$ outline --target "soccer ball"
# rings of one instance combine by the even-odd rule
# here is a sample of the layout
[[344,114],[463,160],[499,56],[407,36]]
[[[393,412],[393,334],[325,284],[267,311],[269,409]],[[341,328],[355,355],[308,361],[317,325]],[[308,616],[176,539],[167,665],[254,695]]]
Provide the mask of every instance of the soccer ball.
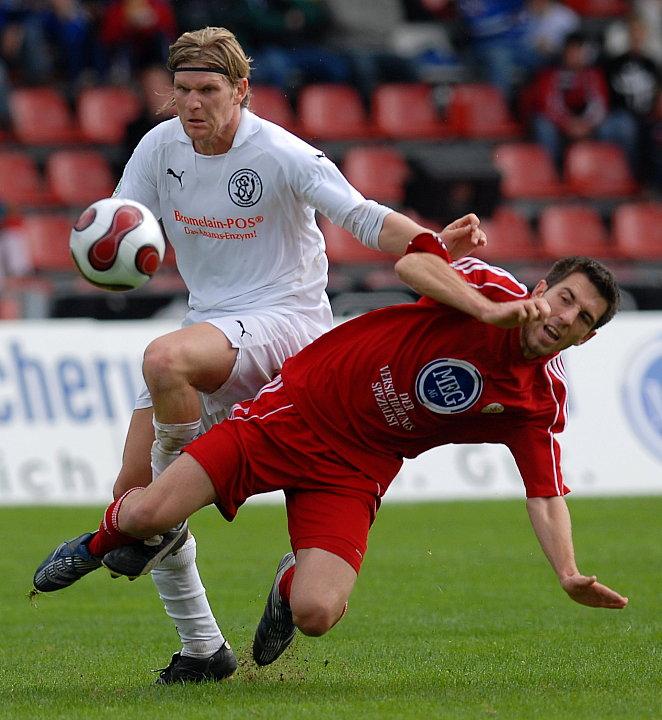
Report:
[[165,242],[159,223],[151,211],[140,202],[116,197],[99,200],[85,209],[74,225],[70,235],[70,247],[74,262],[85,279],[96,286],[109,291],[125,291],[138,288],[145,284],[159,268],[165,253]]

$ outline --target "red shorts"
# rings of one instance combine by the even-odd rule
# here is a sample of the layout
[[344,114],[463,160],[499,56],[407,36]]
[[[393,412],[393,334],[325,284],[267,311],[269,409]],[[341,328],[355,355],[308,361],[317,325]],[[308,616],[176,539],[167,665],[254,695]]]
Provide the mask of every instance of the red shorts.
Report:
[[379,506],[379,488],[376,482],[349,464],[312,431],[288,398],[281,379],[277,379],[262,389],[256,398],[234,406],[231,416],[183,449],[199,462],[210,477],[218,497],[217,506],[225,518],[231,521],[249,496],[284,489],[291,545],[294,551],[305,548],[318,548],[326,550],[344,559],[358,572],[367,547],[367,536]]

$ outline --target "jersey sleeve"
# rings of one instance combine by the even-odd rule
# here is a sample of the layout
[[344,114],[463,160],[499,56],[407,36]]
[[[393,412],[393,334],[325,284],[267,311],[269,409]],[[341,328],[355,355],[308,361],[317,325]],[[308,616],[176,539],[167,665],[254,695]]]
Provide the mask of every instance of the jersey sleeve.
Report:
[[516,430],[506,443],[514,458],[525,486],[527,498],[540,497],[562,496],[571,491],[563,482],[561,466],[561,449],[554,432],[541,426],[533,426],[527,425]]
[[446,246],[439,236],[430,232],[425,232],[419,234],[410,241],[405,251],[405,255],[420,252],[430,253],[438,256],[451,265],[452,260]]
[[161,217],[161,213],[153,164],[154,152],[154,143],[148,133],[138,144],[125,167],[121,178],[112,196],[133,200],[141,203],[151,210],[157,219]]
[[521,283],[512,275],[504,269],[490,265],[479,259],[471,257],[466,257],[452,263],[451,267],[470,285],[494,302],[506,302],[525,299],[529,294],[527,287]]
[[[466,257],[453,262],[444,243],[440,237],[431,233],[422,233],[411,241],[406,250],[405,254],[416,252],[425,252],[437,255],[446,261],[463,280],[494,302],[506,302],[525,298],[529,295],[527,287],[518,281],[508,272],[500,268],[489,265],[483,261],[472,257]],[[420,302],[424,304],[438,304],[433,300],[426,298],[422,298]]]
[[561,356],[553,356],[544,365],[540,379],[533,392],[531,412],[527,419],[513,425],[506,439],[506,445],[510,448],[522,476],[528,497],[547,497],[567,494],[570,490],[564,485],[561,467],[561,449],[556,436],[564,430],[567,419],[567,380]]
[[309,205],[325,216],[336,225],[343,226],[348,216],[354,208],[365,201],[363,195],[351,185],[338,169],[336,165],[321,152],[311,147],[307,147],[297,151],[290,161],[289,166],[292,167],[291,181],[294,192]]

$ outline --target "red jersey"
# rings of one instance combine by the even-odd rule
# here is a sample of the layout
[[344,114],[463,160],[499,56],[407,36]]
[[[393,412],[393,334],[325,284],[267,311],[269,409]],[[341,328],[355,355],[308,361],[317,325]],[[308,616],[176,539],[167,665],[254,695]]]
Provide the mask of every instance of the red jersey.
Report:
[[[564,495],[568,490],[563,483],[560,465],[560,449],[555,436],[565,428],[567,391],[562,362],[558,355],[525,360],[520,345],[520,329],[503,329],[481,322],[457,310],[423,297],[419,302],[380,309],[341,324],[286,361],[281,371],[286,393],[316,434],[351,464],[379,483],[381,496],[401,467],[403,457],[412,458],[433,447],[450,443],[500,443],[510,447],[525,484],[527,497]],[[510,274],[472,257],[451,264],[465,281],[497,303],[529,297],[527,289]]]

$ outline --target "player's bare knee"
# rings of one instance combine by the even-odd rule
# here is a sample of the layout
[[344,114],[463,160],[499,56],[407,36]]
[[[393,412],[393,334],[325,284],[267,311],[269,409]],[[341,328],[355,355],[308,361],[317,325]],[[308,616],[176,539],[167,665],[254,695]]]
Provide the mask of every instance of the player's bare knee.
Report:
[[158,523],[157,514],[151,504],[135,497],[136,493],[131,493],[132,498],[132,502],[121,505],[118,521],[118,525],[121,532],[137,537],[148,538],[158,533],[160,528]]
[[336,611],[335,604],[308,600],[292,607],[293,620],[298,629],[305,635],[316,637],[323,635],[331,629],[338,619],[340,613]]
[[157,392],[162,389],[168,389],[179,380],[181,374],[179,353],[175,344],[164,338],[157,338],[148,345],[144,353],[142,369],[146,384],[152,393]]

